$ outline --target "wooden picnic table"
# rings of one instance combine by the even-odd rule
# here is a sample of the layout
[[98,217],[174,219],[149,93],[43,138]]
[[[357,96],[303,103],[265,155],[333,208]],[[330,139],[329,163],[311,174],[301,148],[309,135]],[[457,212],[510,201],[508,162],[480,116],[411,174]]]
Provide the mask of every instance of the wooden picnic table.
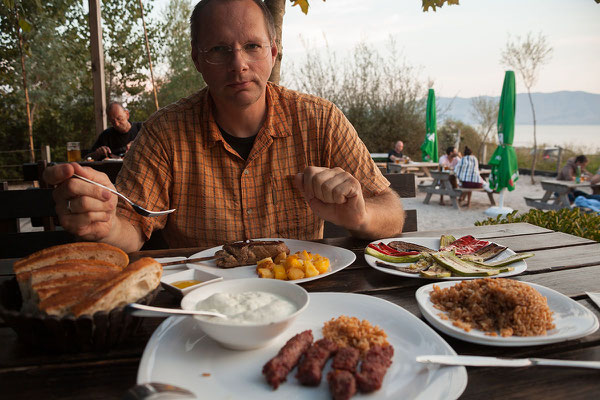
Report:
[[[455,209],[459,209],[458,199],[464,191],[469,194],[475,191],[484,192],[488,195],[491,205],[495,205],[495,201],[492,192],[487,192],[481,188],[477,189],[465,188],[454,188],[451,183],[450,178],[455,174],[451,171],[430,171],[431,176],[433,179],[430,184],[422,184],[418,186],[419,191],[426,193],[426,196],[423,203],[428,205],[433,194],[438,194],[443,197],[444,195],[448,196],[451,200],[452,205]],[[470,205],[470,196],[467,203],[468,208]],[[487,177],[491,171],[490,169],[489,172],[485,172]]]
[[573,189],[592,188],[600,188],[600,184],[593,185],[588,181],[577,183],[574,181],[542,180],[541,185],[545,192],[542,198],[535,198],[525,197],[526,204],[529,206],[544,210],[558,210],[564,208],[570,208],[571,204],[568,195]]
[[411,162],[405,163],[392,163],[388,162],[387,165],[388,171],[392,173],[414,173],[419,176],[431,177],[430,170],[439,168],[439,164],[434,162]]
[[[88,353],[59,355],[44,353],[20,344],[14,331],[5,325],[0,325],[0,389],[4,399],[118,399],[129,387],[134,386],[141,355],[150,336],[161,322],[160,318],[144,319],[139,332],[124,344],[105,354]],[[462,235],[471,234],[479,238],[492,240],[517,252],[535,252],[535,257],[527,260],[528,268],[523,274],[513,278],[521,281],[539,284],[555,290],[569,297],[600,316],[600,309],[585,295],[585,291],[600,292],[600,243],[524,223],[473,227],[451,228],[441,231],[416,232],[402,235],[408,237],[437,237],[442,234]],[[501,399],[593,399],[600,393],[600,381],[597,370],[543,367],[519,368],[469,368],[467,387],[460,399],[496,398]],[[422,318],[415,297],[415,291],[421,286],[432,282],[428,280],[405,278],[382,273],[368,266],[363,257],[364,248],[368,241],[348,237],[320,240],[328,244],[349,249],[357,254],[356,262],[336,274],[301,285],[310,292],[336,292],[359,293],[387,300]],[[470,344],[439,333],[459,354],[510,357],[536,357],[600,361],[600,330],[580,339],[547,345],[524,347],[498,347]],[[145,256],[188,256],[201,249],[195,248],[139,252],[130,254],[132,260]],[[178,300],[169,293],[163,291],[156,297],[155,306],[178,307]],[[12,279],[11,260],[0,260],[0,279]],[[369,398],[378,399],[376,393]],[[260,376],[260,365],[256,374]]]

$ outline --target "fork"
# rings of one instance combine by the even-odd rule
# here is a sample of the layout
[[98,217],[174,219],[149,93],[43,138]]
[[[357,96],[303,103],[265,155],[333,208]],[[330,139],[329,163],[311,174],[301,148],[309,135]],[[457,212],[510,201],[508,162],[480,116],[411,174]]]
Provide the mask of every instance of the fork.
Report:
[[188,390],[180,387],[168,384],[153,382],[147,383],[137,385],[128,390],[120,400],[141,400],[155,398],[161,394],[173,399],[186,399],[197,398],[194,394]]
[[73,177],[80,179],[87,182],[105,189],[118,196],[124,200],[131,205],[134,211],[143,216],[148,217],[154,217],[169,214],[175,211],[177,209],[173,209],[162,211],[151,211],[144,208],[140,206],[133,202],[124,195],[99,183],[93,181],[79,175],[73,173]]

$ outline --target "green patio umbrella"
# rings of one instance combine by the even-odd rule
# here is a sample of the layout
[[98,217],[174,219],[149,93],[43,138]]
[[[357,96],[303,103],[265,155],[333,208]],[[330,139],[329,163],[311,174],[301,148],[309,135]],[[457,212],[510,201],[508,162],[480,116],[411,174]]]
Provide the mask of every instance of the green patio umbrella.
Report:
[[516,100],[515,75],[513,71],[506,71],[500,102],[497,127],[499,145],[493,154],[489,163],[492,170],[489,181],[490,188],[496,191],[500,191],[505,188],[511,191],[515,189],[515,183],[518,179],[518,166],[516,153],[512,145],[514,137],[515,114]]
[[438,162],[438,145],[437,138],[436,115],[435,94],[433,89],[429,89],[427,102],[426,117],[426,135],[424,143],[420,147],[422,151],[422,160],[429,162]]

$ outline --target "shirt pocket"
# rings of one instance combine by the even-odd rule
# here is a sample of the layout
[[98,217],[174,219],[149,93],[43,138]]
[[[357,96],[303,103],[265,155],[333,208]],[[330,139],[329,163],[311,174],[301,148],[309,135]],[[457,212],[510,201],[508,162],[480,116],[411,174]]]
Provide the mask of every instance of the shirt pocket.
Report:
[[274,216],[278,237],[304,240],[319,239],[322,235],[322,220],[316,216],[298,189],[296,189],[293,183],[294,175],[271,175],[271,196],[273,204]]

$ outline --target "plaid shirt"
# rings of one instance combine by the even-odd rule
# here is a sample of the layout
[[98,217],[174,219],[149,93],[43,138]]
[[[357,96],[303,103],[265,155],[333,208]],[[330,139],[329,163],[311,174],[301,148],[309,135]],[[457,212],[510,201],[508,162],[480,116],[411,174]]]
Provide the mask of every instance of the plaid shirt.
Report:
[[133,201],[150,210],[178,209],[173,213],[163,217],[148,218],[138,215],[125,203],[119,202],[118,213],[140,229],[147,240],[155,229],[163,229],[164,236],[170,247],[212,246],[232,241],[266,237],[310,240],[322,237],[323,221],[313,213],[301,194],[293,185],[293,175],[304,170],[307,166],[339,167],[353,174],[361,183],[365,197],[372,197],[390,186],[372,160],[366,147],[342,112],[330,102],[316,97],[300,93],[269,83],[266,90],[267,106],[266,120],[258,133],[250,155],[245,161],[222,138],[212,112],[214,105],[206,88],[158,111],[149,118],[125,158],[123,167],[117,179],[116,188]]
[[465,182],[484,183],[483,179],[481,178],[478,166],[478,161],[476,157],[472,155],[468,155],[459,160],[454,169],[456,175],[460,182]]

